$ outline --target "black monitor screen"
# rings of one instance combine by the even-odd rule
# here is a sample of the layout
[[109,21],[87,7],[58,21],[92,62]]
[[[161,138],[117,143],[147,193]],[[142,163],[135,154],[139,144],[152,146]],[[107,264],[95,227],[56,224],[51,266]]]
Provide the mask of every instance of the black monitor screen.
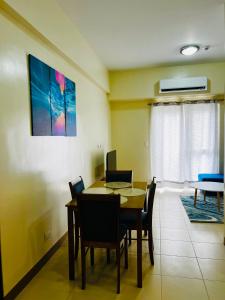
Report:
[[109,152],[108,152],[106,156],[106,170],[116,170],[117,168],[116,150],[114,150]]

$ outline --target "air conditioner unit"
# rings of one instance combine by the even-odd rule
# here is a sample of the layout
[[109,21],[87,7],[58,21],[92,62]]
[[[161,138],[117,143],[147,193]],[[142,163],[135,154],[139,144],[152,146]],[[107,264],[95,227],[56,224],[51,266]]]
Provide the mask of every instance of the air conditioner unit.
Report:
[[167,93],[180,92],[199,91],[207,91],[207,78],[205,77],[189,77],[187,78],[177,78],[160,80],[160,88],[159,93]]

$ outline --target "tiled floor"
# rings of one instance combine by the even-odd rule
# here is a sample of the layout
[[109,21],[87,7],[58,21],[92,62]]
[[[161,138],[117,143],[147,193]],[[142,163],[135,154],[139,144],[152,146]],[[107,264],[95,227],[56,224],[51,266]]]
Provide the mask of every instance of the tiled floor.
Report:
[[136,288],[136,242],[129,247],[129,270],[121,269],[121,295],[116,295],[116,270],[114,262],[107,266],[103,252],[98,250],[94,270],[87,264],[88,273],[86,290],[81,290],[80,267],[80,258],[77,263],[78,276],[74,282],[68,280],[67,244],[63,245],[17,298],[17,300],[45,300],[49,299],[62,300],[97,300],[102,299],[113,300],[117,299],[158,300],[203,300],[207,299],[214,300],[225,300],[225,246],[223,245],[224,225],[214,224],[190,223],[178,196],[182,191],[167,189],[158,189],[155,200],[153,221],[154,225],[155,253],[155,264],[153,268],[149,262],[148,250],[146,242],[143,243],[143,289]]

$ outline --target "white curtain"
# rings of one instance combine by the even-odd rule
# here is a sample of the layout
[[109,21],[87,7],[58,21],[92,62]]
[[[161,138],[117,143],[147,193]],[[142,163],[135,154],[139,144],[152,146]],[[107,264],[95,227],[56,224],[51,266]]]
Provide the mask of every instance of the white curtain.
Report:
[[162,181],[182,182],[189,181],[197,181],[199,173],[218,173],[219,169],[218,113],[218,103],[199,103],[197,104],[163,105],[153,106],[151,112],[150,134],[151,154],[151,174],[157,177],[157,180]]

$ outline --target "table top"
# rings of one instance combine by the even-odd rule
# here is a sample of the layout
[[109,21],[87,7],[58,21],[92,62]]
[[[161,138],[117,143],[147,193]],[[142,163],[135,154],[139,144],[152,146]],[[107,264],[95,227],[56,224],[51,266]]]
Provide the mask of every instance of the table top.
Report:
[[193,186],[194,188],[205,191],[220,192],[224,192],[224,183],[219,182],[205,181],[198,181],[200,182],[196,182]]
[[[144,206],[146,193],[141,195],[135,196],[129,196],[127,197],[128,201],[122,204],[121,203],[121,208],[126,209],[134,209],[140,210],[138,209],[143,209]],[[132,185],[132,187],[144,190],[146,191],[147,189],[147,182],[133,182]],[[94,183],[88,188],[93,188],[104,187],[105,181],[98,181]],[[74,199],[72,200],[66,204],[66,208],[67,207],[75,208],[77,205],[76,200]]]

